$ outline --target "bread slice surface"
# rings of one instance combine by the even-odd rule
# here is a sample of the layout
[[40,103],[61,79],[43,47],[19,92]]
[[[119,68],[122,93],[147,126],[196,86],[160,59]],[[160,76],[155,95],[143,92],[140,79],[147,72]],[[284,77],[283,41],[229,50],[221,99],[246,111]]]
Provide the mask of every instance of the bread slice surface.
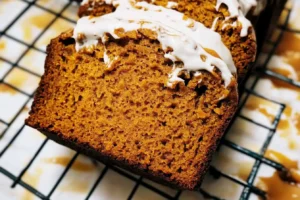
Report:
[[234,78],[226,89],[217,69],[214,74],[204,71],[197,78],[191,74],[181,74],[185,82],[177,84],[174,88],[164,87],[174,63],[164,57],[164,53],[159,42],[144,30],[133,33],[125,33],[120,40],[111,40],[105,44],[106,51],[111,60],[114,60],[108,68],[104,61],[104,46],[101,42],[91,51],[76,51],[72,31],[68,31],[53,39],[48,47],[44,73],[39,86],[26,124],[39,130],[54,140],[99,160],[120,166],[159,182],[183,189],[194,190],[198,188],[207,169],[212,155],[221,137],[236,109],[238,100],[237,83]]

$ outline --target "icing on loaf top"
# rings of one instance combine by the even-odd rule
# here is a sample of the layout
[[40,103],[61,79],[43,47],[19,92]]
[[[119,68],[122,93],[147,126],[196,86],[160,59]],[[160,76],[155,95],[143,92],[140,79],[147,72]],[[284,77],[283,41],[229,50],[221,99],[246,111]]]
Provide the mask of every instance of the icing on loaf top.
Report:
[[[125,32],[130,31],[134,31],[143,28],[149,29],[153,31],[157,34],[157,40],[161,43],[162,47],[165,52],[165,57],[173,61],[173,69],[169,76],[167,86],[172,87],[173,83],[185,81],[178,76],[181,71],[195,72],[195,76],[199,75],[201,70],[205,70],[212,72],[216,66],[220,71],[225,87],[229,85],[233,76],[232,73],[236,73],[236,68],[232,59],[231,53],[223,43],[219,34],[210,29],[205,27],[202,23],[196,21],[188,18],[178,11],[150,4],[146,2],[136,2],[133,0],[105,0],[104,3],[113,5],[117,9],[113,12],[99,17],[83,17],[79,19],[74,30],[74,37],[76,41],[76,50],[98,44],[98,39],[105,43],[107,39],[106,34],[109,34],[116,39],[120,38],[115,32],[116,29],[122,28]],[[227,18],[232,18],[237,15],[242,16],[240,8],[228,10],[233,13]],[[218,54],[220,58],[215,57],[205,51],[205,48],[214,50]],[[178,66],[174,63],[178,61],[182,62],[183,66]],[[224,0],[218,0],[219,5],[215,6],[218,8]],[[176,6],[176,3],[170,3],[170,7]],[[166,52],[170,47],[173,51]],[[78,36],[83,34],[85,36],[80,38]],[[240,20],[245,20],[241,16]]]
[[[242,29],[239,36],[244,37],[248,35],[248,28],[251,27],[251,23],[245,16],[253,6],[256,6],[256,0],[217,0],[216,9],[216,10],[220,10],[219,9],[222,4],[225,4],[228,8],[228,10],[230,14],[229,16],[225,18],[225,23],[224,23],[222,28],[224,28],[229,25],[233,26],[237,26],[237,22],[241,23]],[[231,23],[231,19],[235,19],[233,18],[237,18],[237,21],[236,21],[233,23]],[[241,5],[240,3],[241,1]]]

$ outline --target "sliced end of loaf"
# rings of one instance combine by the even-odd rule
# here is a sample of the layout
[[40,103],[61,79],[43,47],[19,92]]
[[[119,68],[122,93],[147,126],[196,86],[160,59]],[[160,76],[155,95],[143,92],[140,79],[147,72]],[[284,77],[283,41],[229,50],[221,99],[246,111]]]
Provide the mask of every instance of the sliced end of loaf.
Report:
[[42,78],[33,103],[29,118],[26,120],[26,124],[39,130],[58,142],[102,161],[112,163],[130,170],[162,183],[167,183],[178,188],[193,190],[198,188],[214,151],[236,109],[238,100],[236,80],[232,80],[232,84],[228,88],[224,88],[220,73],[216,70],[213,76],[210,72],[202,71],[200,77],[195,77],[190,74],[181,74],[186,83],[179,83],[172,89],[164,86],[172,69],[172,62],[164,57],[164,53],[158,41],[148,36],[143,31],[132,34],[126,34],[119,40],[111,40],[105,44],[109,56],[113,59],[119,56],[109,69],[104,62],[104,45],[100,43],[91,51],[76,52],[72,32],[69,31],[52,40],[47,49],[47,56],[45,66],[45,73]]

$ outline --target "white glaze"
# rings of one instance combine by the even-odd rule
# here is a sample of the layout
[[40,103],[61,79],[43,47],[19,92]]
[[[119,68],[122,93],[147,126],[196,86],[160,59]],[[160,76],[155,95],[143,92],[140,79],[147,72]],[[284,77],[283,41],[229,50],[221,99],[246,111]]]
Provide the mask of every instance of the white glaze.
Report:
[[252,8],[256,8],[258,4],[257,1],[258,0],[239,0],[240,6],[241,9],[244,15],[246,16]]
[[219,17],[216,17],[213,22],[211,29],[214,31],[215,31],[217,23],[219,19]]
[[178,3],[174,2],[168,2],[166,7],[169,8],[176,8],[178,5]]
[[[233,26],[237,26],[239,24],[237,23],[231,23],[227,21],[230,19],[237,18],[237,20],[241,23],[242,29],[240,34],[241,38],[247,36],[248,32],[248,28],[252,26],[250,21],[245,17],[249,11],[253,8],[255,8],[253,13],[254,15],[258,15],[265,7],[265,1],[260,1],[262,2],[258,3],[257,0],[217,0],[216,9],[218,11],[221,4],[224,3],[228,8],[228,10],[230,14],[230,16],[226,17],[222,29],[223,30],[229,25]],[[168,1],[166,8],[176,8],[178,5],[178,3],[170,1]],[[113,4],[114,0],[102,0],[107,4]],[[88,3],[89,0],[83,0],[81,4],[82,5]],[[216,23],[214,23],[210,29],[215,30]],[[151,3],[155,3],[155,0],[152,0]],[[213,21],[216,22],[216,19]]]
[[[135,2],[127,0],[106,0],[106,4],[111,4],[117,7],[115,12],[99,17],[89,18],[91,17],[84,17],[78,20],[77,24],[74,30],[74,37],[76,40],[76,49],[78,50],[98,43],[99,38],[105,44],[107,32],[116,39],[120,38],[113,32],[119,28],[123,28],[125,32],[130,31],[134,31],[143,28],[149,29],[157,33],[157,38],[161,44],[164,51],[170,46],[174,51],[165,54],[165,57],[170,59],[174,62],[179,61],[183,61],[183,68],[178,68],[174,63],[173,70],[169,76],[167,86],[171,87],[177,81],[183,82],[183,79],[178,77],[178,73],[182,71],[193,72],[197,72],[200,70],[206,70],[212,72],[215,66],[220,70],[226,87],[231,82],[232,74],[237,71],[232,59],[231,53],[223,43],[219,34],[207,28],[202,24],[191,19],[183,20],[184,15],[177,11],[165,8],[160,6],[152,5],[146,2]],[[203,49],[204,47],[215,51],[222,59],[212,56]],[[81,42],[77,39],[78,34],[84,34],[86,39]],[[200,57],[200,55],[205,56],[205,62]]]
[[[96,0],[92,0],[91,3],[87,9],[88,11],[92,11],[94,9],[95,3]],[[81,5],[83,5],[88,4],[90,0],[83,0],[81,3]]]
[[90,0],[82,0],[81,5],[87,4],[89,1]]
[[107,65],[110,61],[110,60],[108,56],[106,51],[105,50],[103,57],[105,65],[106,63]]
[[258,1],[256,6],[253,12],[253,15],[257,16],[266,8],[267,4],[267,0],[260,0],[262,1]]
[[118,56],[114,57],[116,58],[110,59],[109,56],[108,57],[107,53],[105,50],[103,57],[105,65],[106,63],[107,68],[110,68],[115,61],[120,57]]
[[[229,19],[230,20],[234,18],[237,18],[238,22],[240,22],[242,29],[240,35],[242,37],[243,37],[247,36],[248,32],[248,28],[251,27],[251,23],[244,15],[243,11],[244,10],[244,12],[248,12],[250,10],[249,6],[251,5],[251,2],[257,1],[253,0],[240,0],[244,3],[241,4],[237,1],[239,0],[217,0],[216,9],[218,11],[221,5],[224,4],[228,7],[228,10],[230,14],[230,16],[226,17],[222,29],[228,25],[235,26],[239,25],[237,24],[239,23],[230,23]],[[243,10],[242,11],[242,6],[243,8]]]

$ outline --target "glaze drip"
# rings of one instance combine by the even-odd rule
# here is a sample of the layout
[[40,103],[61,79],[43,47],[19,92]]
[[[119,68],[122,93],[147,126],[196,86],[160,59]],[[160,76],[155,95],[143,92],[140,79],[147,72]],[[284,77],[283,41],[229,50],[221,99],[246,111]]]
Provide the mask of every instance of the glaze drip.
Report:
[[[239,0],[241,1],[235,0],[217,0],[216,9],[218,11],[221,5],[224,4],[228,7],[228,10],[231,16],[227,16],[223,25],[222,28],[223,29],[229,25],[235,27],[240,23],[242,27],[240,34],[241,37],[244,37],[248,35],[248,28],[252,26],[251,23],[245,16],[249,11],[252,7],[255,7],[257,3],[256,0]],[[236,19],[235,18],[238,20],[231,23],[231,19]]]

